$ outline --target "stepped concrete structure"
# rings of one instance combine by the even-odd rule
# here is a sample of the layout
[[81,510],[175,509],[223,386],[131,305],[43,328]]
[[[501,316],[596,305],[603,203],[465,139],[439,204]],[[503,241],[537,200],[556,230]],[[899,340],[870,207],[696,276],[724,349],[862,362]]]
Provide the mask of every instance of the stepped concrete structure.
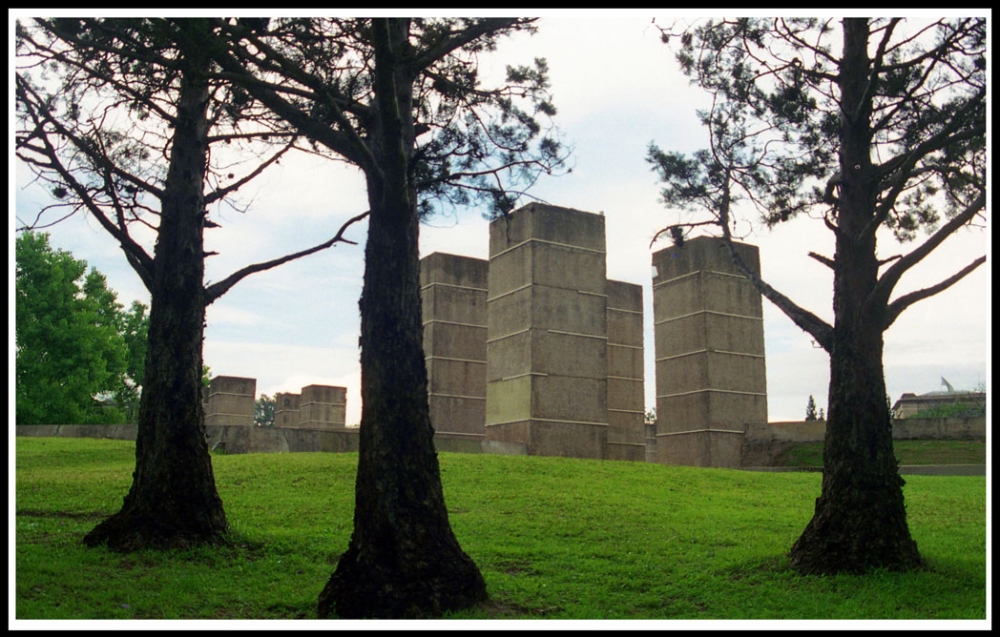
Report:
[[488,302],[486,450],[495,452],[599,458],[607,456],[608,430],[607,393],[607,282],[605,274],[605,219],[601,215],[533,203],[493,222],[490,229],[489,290]]
[[[719,467],[739,467],[746,427],[767,421],[766,377],[761,295],[734,265],[730,252],[721,239],[702,236],[654,253],[652,260],[654,271],[653,288],[657,421],[656,446],[658,463]],[[759,255],[756,246],[736,243],[736,249],[748,266],[759,271]]]
[[632,460],[644,461],[643,306],[641,285],[606,280],[604,217],[598,214],[533,203],[491,223],[489,261],[435,252],[420,260],[425,354],[427,362],[431,416],[439,449]]
[[485,438],[486,400],[486,355],[488,260],[435,252],[422,259],[420,272],[423,321],[423,341],[427,367],[430,414],[437,442],[448,440],[450,449],[466,448],[471,451],[479,451]]
[[[275,419],[274,426],[286,428],[317,429],[331,429],[344,428],[346,417],[346,387],[310,385],[303,388],[300,394],[290,393],[276,393],[275,398]],[[254,406],[256,398],[256,379],[228,376],[217,376],[212,378],[205,392],[205,424],[213,426],[254,426]]]
[[303,387],[301,391],[299,405],[299,420],[296,427],[314,429],[341,428],[345,426],[346,418],[346,388],[342,387],[313,384]]
[[[605,217],[599,214],[534,202],[490,223],[489,260],[441,253],[424,256],[420,268],[423,332],[430,410],[437,450],[560,456],[738,468],[746,451],[747,432],[766,423],[767,407],[761,295],[737,269],[722,240],[698,237],[652,255],[657,423],[646,426],[644,391],[644,309],[642,285],[606,279]],[[299,393],[276,394],[275,426],[284,429],[344,431],[346,388],[310,384]],[[252,426],[255,380],[218,376],[207,393],[206,424]],[[736,243],[736,249],[750,267],[760,269],[757,247]],[[332,441],[333,449],[350,448]]]
[[210,380],[209,386],[204,393],[205,424],[213,426],[241,425],[250,426],[254,424],[253,418],[256,386],[256,379],[230,376],[216,376]]

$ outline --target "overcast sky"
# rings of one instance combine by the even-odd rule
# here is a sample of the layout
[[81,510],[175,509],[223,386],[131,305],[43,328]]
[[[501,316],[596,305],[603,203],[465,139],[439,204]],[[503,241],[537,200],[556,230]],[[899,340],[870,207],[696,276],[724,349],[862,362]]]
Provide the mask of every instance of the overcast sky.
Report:
[[[652,325],[651,254],[669,244],[648,245],[656,231],[680,218],[659,203],[657,181],[644,157],[651,140],[664,149],[691,152],[708,144],[694,111],[706,105],[706,97],[680,74],[656,27],[677,17],[663,11],[569,12],[543,12],[538,34],[503,41],[494,59],[484,60],[484,69],[501,73],[505,64],[528,64],[535,56],[548,59],[558,127],[573,149],[571,174],[541,179],[530,194],[550,204],[603,213],[606,217],[608,277],[643,285],[646,310],[646,407],[655,406]],[[366,224],[359,224],[346,234],[360,245],[343,245],[246,279],[208,308],[204,360],[214,374],[257,378],[257,393],[297,392],[310,383],[348,387],[347,423],[360,421],[359,311]],[[212,209],[212,217],[224,227],[207,231],[207,248],[221,253],[208,259],[206,280],[216,282],[240,267],[314,245],[332,236],[344,221],[368,208],[360,174],[333,162],[302,156],[288,159],[243,190],[237,199],[249,208],[245,214],[224,206]],[[888,392],[894,402],[904,392],[924,393],[941,389],[943,376],[957,389],[970,389],[988,383],[991,277],[986,264],[952,288],[907,310],[886,333],[885,369]],[[744,241],[759,246],[764,279],[801,305],[832,323],[832,274],[806,254],[811,251],[833,256],[832,237],[820,221],[800,218],[771,231],[755,226]],[[765,299],[764,315],[769,421],[801,420],[810,394],[824,410],[829,376],[827,354],[813,346],[811,339]],[[66,250],[103,272],[125,306],[135,299],[149,304],[148,294],[113,240],[92,219],[79,215],[48,229],[52,246]],[[477,210],[461,210],[433,219],[421,229],[421,256],[438,251],[487,259],[488,226]],[[894,296],[935,283],[989,250],[989,231],[963,229],[903,279]],[[21,219],[29,219],[49,199],[41,189],[28,184],[28,171],[11,167],[10,204]],[[13,241],[15,220],[10,218],[10,376],[13,384]],[[913,248],[882,243],[879,253],[886,257]]]

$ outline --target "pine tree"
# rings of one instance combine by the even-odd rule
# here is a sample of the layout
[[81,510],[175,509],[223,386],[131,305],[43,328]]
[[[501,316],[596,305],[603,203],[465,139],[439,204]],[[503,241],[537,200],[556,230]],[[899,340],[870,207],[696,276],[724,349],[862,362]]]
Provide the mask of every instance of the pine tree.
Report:
[[805,421],[814,421],[818,419],[814,397],[810,394],[808,401],[806,410]]
[[[672,208],[698,211],[704,216],[665,228],[663,234],[681,238],[696,227],[716,231],[730,246],[741,205],[757,210],[770,226],[805,213],[823,223],[835,235],[835,256],[809,255],[834,271],[832,326],[770,286],[731,249],[735,263],[760,291],[830,355],[830,378],[822,489],[813,518],[791,549],[791,564],[804,573],[864,572],[873,568],[908,570],[923,563],[908,528],[900,475],[893,450],[883,367],[883,335],[901,313],[915,303],[946,290],[986,261],[981,256],[929,287],[892,297],[901,278],[957,230],[986,220],[986,19],[973,17],[935,20],[849,18],[841,20],[751,18],[703,22],[682,32],[677,58],[684,72],[713,95],[712,108],[701,116],[710,133],[710,148],[688,156],[651,146],[648,158],[664,183],[663,202]],[[927,238],[906,254],[888,256],[877,248],[876,235],[883,246],[915,240],[923,232]]]

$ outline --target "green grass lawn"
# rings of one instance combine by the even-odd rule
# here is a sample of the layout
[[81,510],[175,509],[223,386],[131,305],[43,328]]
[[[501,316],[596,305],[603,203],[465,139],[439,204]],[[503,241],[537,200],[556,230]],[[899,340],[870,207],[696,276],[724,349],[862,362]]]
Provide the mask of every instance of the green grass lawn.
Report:
[[[763,473],[574,459],[441,453],[442,478],[452,526],[462,546],[482,568],[491,601],[452,617],[458,619],[986,619],[986,483],[984,477],[907,476],[905,494],[911,532],[927,562],[927,569],[905,574],[877,572],[863,576],[803,577],[790,571],[785,554],[810,518],[822,477],[816,473]],[[134,461],[134,442],[93,439],[16,438],[16,618],[21,619],[315,619],[315,602],[351,535],[356,454],[307,453],[213,456],[213,467],[235,540],[233,547],[123,555],[82,546],[82,536],[102,518],[117,511],[130,484]]]
[[[896,456],[901,465],[927,465],[986,464],[986,450],[985,441],[979,440],[900,440],[892,442]],[[793,446],[780,455],[775,462],[775,466],[802,467],[823,467],[823,442],[811,442]]]

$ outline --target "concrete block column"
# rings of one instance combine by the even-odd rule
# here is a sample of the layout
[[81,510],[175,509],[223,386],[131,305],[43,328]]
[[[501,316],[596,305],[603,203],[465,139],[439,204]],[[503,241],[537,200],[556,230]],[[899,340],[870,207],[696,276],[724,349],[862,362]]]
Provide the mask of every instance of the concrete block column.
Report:
[[[657,412],[656,459],[659,463],[720,467],[739,467],[744,432],[746,424],[767,422],[766,377],[761,296],[754,286],[737,270],[723,241],[712,237],[700,237],[654,253],[652,259],[654,269],[653,290]],[[736,243],[737,250],[750,267],[759,270],[759,255],[756,246]]]
[[300,396],[299,411],[299,420],[297,428],[323,429],[344,428],[346,418],[346,388],[337,386],[315,385],[310,385],[302,388]]
[[216,376],[210,380],[205,408],[205,425],[228,425],[253,426],[254,422],[253,418],[256,387],[256,379],[227,376]]
[[296,393],[275,393],[275,407],[274,426],[291,428],[298,427],[300,419],[300,407],[301,395]]
[[607,406],[609,427],[608,434],[608,459],[645,461],[645,417],[643,335],[643,294],[641,285],[609,280],[607,284],[608,296],[607,318],[608,330],[607,363]]
[[472,445],[478,452],[485,437],[486,407],[486,365],[488,260],[434,252],[421,260],[421,292],[423,319],[423,340],[428,376],[430,414],[436,440],[449,439],[453,445]]
[[607,457],[608,429],[607,406],[607,288],[605,262],[605,229],[603,216],[576,210],[533,203],[491,223],[488,292],[486,436],[483,449],[490,452],[601,458]]

